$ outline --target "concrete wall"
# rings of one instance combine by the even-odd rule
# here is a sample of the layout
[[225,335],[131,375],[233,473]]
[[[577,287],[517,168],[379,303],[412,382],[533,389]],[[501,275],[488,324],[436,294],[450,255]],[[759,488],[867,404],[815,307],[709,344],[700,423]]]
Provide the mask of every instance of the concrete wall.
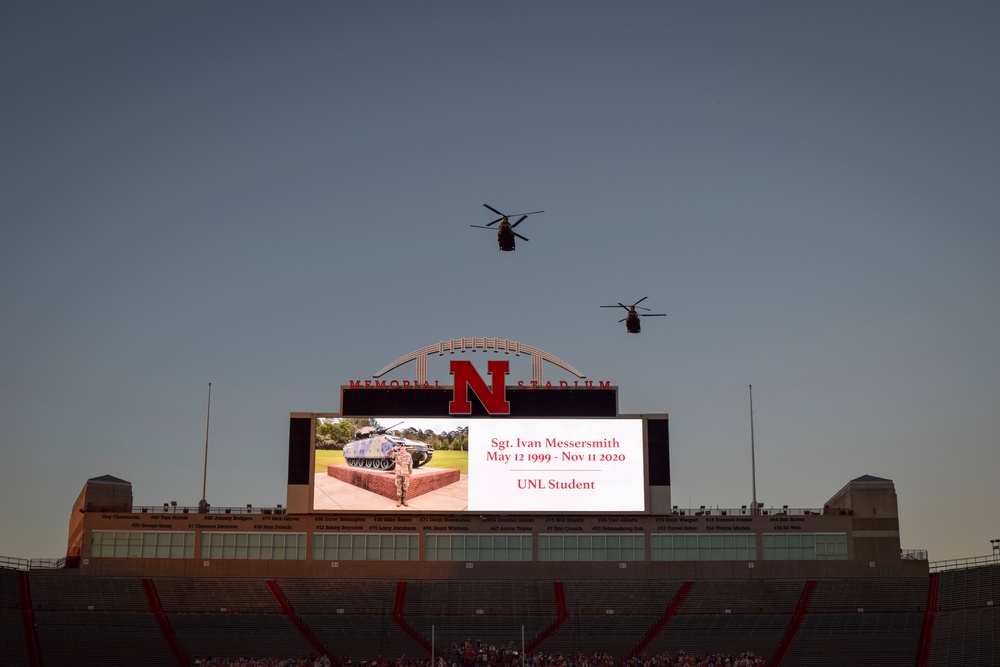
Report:
[[[121,573],[155,575],[202,576],[334,577],[390,579],[469,579],[507,577],[524,579],[645,578],[780,578],[892,576],[927,576],[927,561],[900,560],[897,519],[860,517],[839,512],[822,515],[771,514],[763,516],[709,514],[653,516],[593,515],[494,515],[394,513],[390,515],[335,513],[317,515],[88,512],[84,513],[81,570],[104,574]],[[425,534],[531,534],[535,560],[527,562],[338,561],[311,561],[313,535],[339,533],[418,534],[420,555],[425,553]],[[202,532],[306,533],[308,546],[306,561],[270,561],[206,560],[199,558]],[[90,532],[95,531],[190,531],[195,533],[195,557],[191,560],[90,558]],[[544,562],[537,560],[540,535],[643,534],[646,552],[644,561],[604,562]],[[754,534],[757,546],[756,561],[670,562],[650,561],[652,534],[726,535],[739,533]],[[845,533],[847,537],[849,561],[763,561],[762,534]]]
[[[73,506],[71,512],[68,530],[67,557],[74,557],[82,555],[85,535],[85,519],[92,516],[91,512],[100,511],[100,509],[130,511],[133,505],[133,497],[131,484],[123,481],[117,482],[108,482],[92,479],[85,484]],[[89,546],[89,533],[86,542]]]
[[692,580],[703,579],[799,579],[921,577],[926,578],[929,574],[926,561],[876,561],[873,567],[869,562],[847,561],[757,561],[752,568],[745,562],[626,562],[623,568],[619,562],[570,563],[566,562],[473,562],[470,567],[466,562],[431,562],[341,561],[337,563],[302,561],[269,561],[137,559],[94,559],[80,568],[84,574],[157,576],[278,578],[331,578],[389,580],[485,580],[506,579],[529,580],[633,580],[666,579]]

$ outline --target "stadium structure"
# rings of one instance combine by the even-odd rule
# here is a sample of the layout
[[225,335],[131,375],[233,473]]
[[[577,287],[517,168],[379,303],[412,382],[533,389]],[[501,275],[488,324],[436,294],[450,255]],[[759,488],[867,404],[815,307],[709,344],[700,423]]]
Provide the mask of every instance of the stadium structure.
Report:
[[[913,667],[1000,664],[1000,569],[993,555],[940,564],[928,563],[926,553],[901,550],[896,492],[892,480],[861,474],[809,509],[751,503],[737,508],[679,507],[670,498],[669,414],[619,414],[617,388],[608,381],[591,381],[557,357],[523,344],[490,338],[462,338],[433,344],[398,359],[372,378],[343,385],[339,412],[289,414],[287,502],[273,507],[191,507],[135,503],[131,483],[110,475],[88,479],[70,512],[66,557],[54,562],[0,559],[0,664],[14,666],[192,665],[204,657],[325,656],[333,663],[445,657],[450,648],[467,640],[518,645],[518,655],[610,653],[617,661],[666,652],[755,653],[772,666],[872,665]],[[453,448],[412,471],[408,506],[398,507],[393,471],[379,459],[348,465],[317,436],[324,427],[365,419],[395,437],[388,420],[406,427],[408,438],[445,431]],[[448,355],[451,382],[428,381],[427,360]],[[531,358],[531,378],[511,382],[508,356]],[[485,374],[454,353],[479,351],[505,356],[487,362]],[[413,361],[417,371],[413,380],[381,380],[388,373]],[[545,382],[541,371],[547,362],[574,379]]]

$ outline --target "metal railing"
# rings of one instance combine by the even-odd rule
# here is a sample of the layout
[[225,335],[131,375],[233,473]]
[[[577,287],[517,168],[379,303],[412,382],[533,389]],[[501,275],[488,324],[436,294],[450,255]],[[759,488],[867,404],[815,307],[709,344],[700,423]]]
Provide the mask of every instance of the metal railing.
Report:
[[[695,508],[681,508],[673,505],[672,514],[679,516],[751,516],[752,512],[750,506],[745,506],[738,508],[724,508],[703,506]],[[758,510],[761,516],[772,516],[791,515],[802,516],[832,514],[848,514],[847,510],[828,508],[791,508],[787,506],[779,507],[762,507]]]
[[[200,509],[196,506],[191,507],[166,504],[162,506],[150,505],[127,507],[99,506],[90,506],[83,511],[92,513],[161,514],[198,514]],[[288,512],[281,504],[274,507],[256,507],[249,505],[240,507],[208,507],[206,514],[218,515],[227,514],[284,514]]]
[[1000,560],[996,554],[980,556],[958,559],[953,559],[930,562],[929,566],[930,572],[939,572],[943,571],[967,569],[996,565],[1000,565]]
[[66,565],[66,558],[50,559],[26,559],[0,556],[0,568],[19,570],[46,569],[63,569]]
[[[90,506],[84,511],[98,513],[169,514],[197,514],[200,509],[196,506],[185,506],[165,504],[161,506],[149,505],[126,507],[100,506]],[[853,510],[838,508],[795,508],[787,506],[778,507],[760,507],[759,514],[763,516],[775,516],[788,515],[797,516],[840,515],[853,515]],[[747,506],[736,508],[705,507],[683,508],[674,505],[672,514],[682,516],[752,516],[751,508]],[[275,507],[242,506],[238,507],[209,507],[206,514],[286,514],[288,510],[279,504]]]

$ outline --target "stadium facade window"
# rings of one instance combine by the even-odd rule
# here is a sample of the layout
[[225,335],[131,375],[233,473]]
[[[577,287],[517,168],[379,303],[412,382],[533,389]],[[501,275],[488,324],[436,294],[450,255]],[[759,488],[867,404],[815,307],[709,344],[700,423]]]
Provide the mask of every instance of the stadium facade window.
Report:
[[200,558],[208,560],[228,559],[247,560],[306,560],[306,533],[219,533],[203,532],[201,536]]
[[532,561],[532,536],[528,534],[496,535],[489,534],[434,534],[425,536],[426,561]]
[[764,560],[847,560],[847,537],[845,533],[822,533],[770,534],[764,533],[762,537]]
[[341,533],[339,534],[313,534],[313,561],[369,560],[376,561],[395,560],[419,561],[419,534],[387,534]]
[[97,531],[92,531],[90,557],[107,558],[158,558],[189,559],[194,557],[194,532]]
[[651,560],[656,561],[755,561],[757,552],[755,535],[751,533],[733,534],[651,534]]
[[540,561],[645,561],[645,540],[642,534],[603,534],[550,535],[539,535],[538,556]]

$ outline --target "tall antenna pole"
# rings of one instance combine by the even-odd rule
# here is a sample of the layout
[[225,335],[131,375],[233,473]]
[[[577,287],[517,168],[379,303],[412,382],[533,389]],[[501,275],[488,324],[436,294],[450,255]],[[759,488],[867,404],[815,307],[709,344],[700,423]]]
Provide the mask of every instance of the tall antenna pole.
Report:
[[751,514],[756,516],[759,512],[756,491],[755,453],[754,430],[753,415],[752,392],[752,385],[749,385],[750,422],[751,434],[751,452],[752,474],[752,495]]
[[207,513],[209,506],[206,499],[207,460],[210,417],[211,401],[211,382],[208,383],[208,402],[206,422],[206,429],[204,455],[202,493],[202,497],[199,503],[199,513]]

